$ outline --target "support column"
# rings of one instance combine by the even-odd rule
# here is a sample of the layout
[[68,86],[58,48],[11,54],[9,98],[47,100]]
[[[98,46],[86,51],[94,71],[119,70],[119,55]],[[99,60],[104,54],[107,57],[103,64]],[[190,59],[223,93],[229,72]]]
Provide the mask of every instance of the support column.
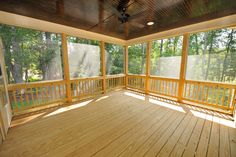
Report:
[[178,96],[178,102],[182,102],[182,98],[183,94],[182,96],[184,90],[184,86],[186,74],[186,72],[187,58],[188,52],[189,38],[189,34],[184,34],[183,39],[182,54],[181,59],[181,63],[180,76],[179,81]]
[[150,86],[150,54],[152,43],[153,42],[149,41],[147,42],[146,57],[146,80],[145,93],[148,94],[149,94]]
[[64,75],[64,79],[66,83],[66,92],[67,102],[70,102],[68,103],[72,102],[71,89],[70,79],[69,68],[68,54],[67,43],[67,38],[65,34],[63,32],[62,35],[62,51],[63,61]]
[[128,46],[126,46],[128,45],[124,46],[125,50],[124,55],[124,66],[125,80],[125,88],[127,88],[128,84],[128,76],[127,78],[128,72]]
[[102,87],[103,93],[106,93],[106,70],[105,55],[105,45],[104,41],[102,41],[100,42],[101,56],[101,65],[102,79]]

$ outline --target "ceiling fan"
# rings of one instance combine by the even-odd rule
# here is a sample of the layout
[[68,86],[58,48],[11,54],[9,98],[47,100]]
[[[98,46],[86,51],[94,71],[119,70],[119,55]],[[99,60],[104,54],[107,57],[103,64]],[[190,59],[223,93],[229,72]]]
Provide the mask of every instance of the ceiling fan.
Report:
[[120,21],[122,25],[123,24],[127,24],[125,25],[129,24],[135,27],[142,28],[146,27],[144,26],[146,25],[136,22],[135,19],[138,18],[134,15],[129,15],[127,12],[128,8],[133,4],[136,2],[134,2],[130,3],[130,0],[119,0],[118,5],[119,6],[115,7],[112,5],[106,0],[105,0],[105,4],[109,6],[112,10],[113,13],[118,17],[118,21]]

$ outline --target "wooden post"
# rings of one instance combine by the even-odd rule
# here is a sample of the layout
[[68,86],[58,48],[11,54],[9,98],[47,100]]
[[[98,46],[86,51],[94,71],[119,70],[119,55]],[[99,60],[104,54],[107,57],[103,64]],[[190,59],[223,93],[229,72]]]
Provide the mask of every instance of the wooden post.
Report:
[[103,83],[102,82],[102,87],[103,93],[106,93],[106,69],[105,54],[105,45],[104,41],[102,41],[100,42],[101,56],[101,65],[102,79],[103,77],[102,81]]
[[63,61],[64,75],[64,79],[66,82],[66,92],[67,102],[70,102],[68,103],[72,102],[71,87],[70,81],[69,66],[68,55],[67,42],[67,38],[65,34],[63,32],[62,35],[62,51]]
[[124,66],[125,70],[124,68],[125,72],[124,70],[125,74],[125,88],[127,88],[128,84],[128,76],[127,78],[128,72],[128,46],[126,46],[128,45],[124,46],[125,50],[124,55]]
[[147,42],[146,57],[146,80],[145,93],[148,94],[149,94],[150,86],[150,54],[152,42],[150,41]]
[[183,39],[182,54],[181,59],[181,63],[180,76],[179,81],[178,96],[178,102],[182,102],[182,97],[184,89],[185,78],[186,74],[187,56],[188,54],[189,38],[189,34],[184,34]]

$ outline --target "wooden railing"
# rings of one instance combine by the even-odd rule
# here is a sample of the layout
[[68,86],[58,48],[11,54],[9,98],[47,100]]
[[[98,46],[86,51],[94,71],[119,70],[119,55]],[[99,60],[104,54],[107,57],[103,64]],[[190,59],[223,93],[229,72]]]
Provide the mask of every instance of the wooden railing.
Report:
[[76,99],[80,99],[92,97],[98,95],[102,93],[102,77],[92,77],[88,78],[83,78],[75,79],[70,81],[71,83],[71,94],[73,99],[78,98]]
[[146,77],[143,75],[129,75],[131,74],[127,75],[127,87],[130,88],[131,88],[143,91],[145,90],[145,85]]
[[[223,109],[223,110],[228,112],[233,113],[235,106],[236,85],[224,83],[220,83],[212,82],[201,81],[185,80],[184,83],[184,89],[182,94],[181,95],[181,100],[183,100],[196,103],[203,107],[206,106],[210,106],[216,109]],[[179,100],[178,95],[179,83],[179,79],[159,77],[155,76],[151,76],[147,79],[149,79],[149,89],[148,93],[161,95],[175,98]],[[128,83],[127,88],[137,89],[141,91],[145,91],[146,84],[145,83],[146,77],[142,75],[127,75]]]
[[[12,106],[13,112],[15,113],[38,107],[45,106],[49,104],[61,102],[63,103],[67,101],[66,92],[66,81],[48,81],[46,82],[29,83],[21,84],[12,84],[8,85],[9,98]],[[184,80],[184,87],[183,92],[181,95],[182,100],[188,101],[200,104],[200,105],[209,106],[219,109],[219,108],[228,111],[232,113],[234,109],[236,89],[236,85],[230,84],[210,82],[196,81],[188,80]],[[94,97],[94,96],[119,88],[123,88],[125,85],[125,80],[127,80],[127,87],[133,89],[145,92],[146,86],[146,81],[147,77],[143,75],[130,75],[130,74],[125,77],[125,75],[120,75],[106,76],[105,81],[105,86],[106,90],[103,89],[103,82],[104,77],[98,77],[82,78],[70,80],[69,88],[71,97],[73,101]],[[148,93],[161,95],[171,97],[178,99],[179,79],[159,77],[155,76],[148,77],[149,84]]]
[[[29,110],[30,109],[35,109],[52,104],[61,102],[63,103],[67,101],[66,92],[66,81],[47,81],[45,82],[30,83],[18,84],[8,84],[8,88],[10,103],[11,103],[14,114]],[[72,100],[73,101],[89,98],[96,96],[104,92],[102,88],[103,81],[103,77],[90,77],[88,78],[81,78],[70,80],[70,87],[69,87]],[[125,75],[115,75],[111,76],[107,76],[106,81],[106,91],[110,91],[115,89],[124,87]]]
[[110,75],[112,76],[107,76],[106,79],[106,90],[109,91],[119,88],[123,88],[125,85],[125,75]]
[[65,102],[66,100],[66,96],[65,81],[47,81],[47,82],[27,83],[21,84],[17,84],[11,85],[13,84],[8,85],[9,98],[12,106],[13,112],[18,112],[37,107],[58,102]]
[[189,101],[205,105],[232,111],[234,110],[234,106],[236,85],[223,83],[207,82],[200,81],[186,80],[184,86],[184,91],[182,94],[183,99]]
[[165,78],[161,77],[151,76],[150,79],[150,89],[149,87],[150,91],[149,92],[162,95],[173,97],[177,98],[178,94],[179,79],[178,81],[178,79],[170,78]]

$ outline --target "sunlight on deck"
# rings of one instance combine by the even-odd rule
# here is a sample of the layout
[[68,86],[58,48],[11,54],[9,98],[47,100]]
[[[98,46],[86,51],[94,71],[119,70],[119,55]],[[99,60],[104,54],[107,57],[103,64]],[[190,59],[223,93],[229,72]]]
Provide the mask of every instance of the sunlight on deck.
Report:
[[235,125],[234,121],[218,117],[217,117],[213,115],[197,111],[191,110],[189,111],[195,116],[199,118],[205,119],[211,121],[215,122],[216,123],[224,125],[232,128],[236,128]]
[[129,92],[124,92],[125,95],[133,97],[141,100],[145,100],[145,97],[140,95]]
[[104,99],[108,98],[110,96],[103,96],[94,101],[97,102]]
[[186,113],[182,107],[174,105],[164,102],[149,98],[149,102],[160,106],[168,108],[174,110],[181,112]]
[[12,127],[13,127],[24,124],[33,120],[43,115],[44,114],[46,113],[44,111],[43,113],[35,114],[36,115],[27,116],[27,117],[15,120],[12,121],[11,126]]
[[88,101],[84,101],[86,102],[79,103],[69,106],[64,107],[57,110],[49,114],[48,114],[45,116],[43,117],[47,117],[55,115],[61,113],[71,110],[84,106],[88,105],[89,103],[93,101],[94,100],[90,100]]

